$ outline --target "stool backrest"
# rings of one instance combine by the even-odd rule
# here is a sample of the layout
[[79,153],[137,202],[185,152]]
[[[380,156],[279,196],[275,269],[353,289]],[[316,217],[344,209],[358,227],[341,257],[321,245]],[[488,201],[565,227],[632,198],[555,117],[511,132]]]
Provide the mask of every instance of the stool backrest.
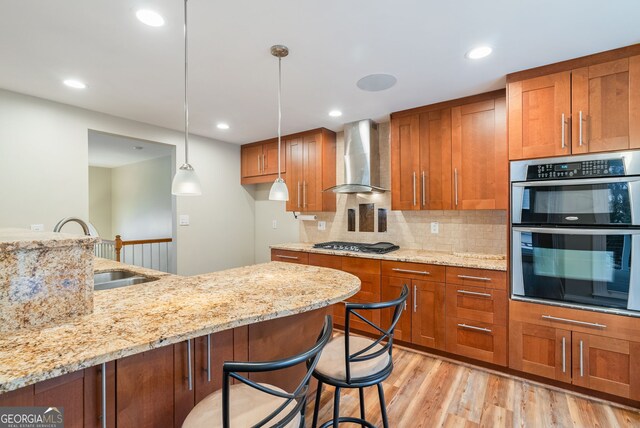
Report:
[[[391,301],[371,303],[346,303],[345,332],[345,347],[346,379],[347,383],[351,383],[351,363],[355,363],[370,360],[376,358],[385,353],[389,353],[389,364],[387,370],[392,367],[392,355],[393,335],[397,324],[404,308],[409,292],[408,286],[404,284],[399,297]],[[351,320],[351,316],[355,316],[373,328],[379,336],[368,346],[351,354],[349,343]],[[366,310],[370,311],[375,310],[381,311],[387,309],[393,309],[393,314],[391,320],[390,325],[382,327],[376,324],[362,315],[357,311]],[[359,383],[365,379],[358,379]]]
[[[223,428],[230,428],[230,417],[229,410],[230,398],[229,394],[231,378],[235,379],[251,387],[268,394],[286,399],[281,405],[253,427],[283,427],[293,420],[299,413],[304,414],[304,408],[306,404],[306,397],[311,376],[319,360],[322,351],[332,336],[332,320],[331,316],[326,316],[324,324],[317,341],[311,348],[299,354],[284,359],[264,362],[225,362],[223,366],[223,381],[222,390]],[[305,362],[308,368],[306,373],[295,390],[291,393],[271,388],[248,379],[248,373],[266,372],[282,370]],[[290,410],[286,409],[295,401],[295,406]],[[247,373],[247,376],[243,376],[238,373]]]

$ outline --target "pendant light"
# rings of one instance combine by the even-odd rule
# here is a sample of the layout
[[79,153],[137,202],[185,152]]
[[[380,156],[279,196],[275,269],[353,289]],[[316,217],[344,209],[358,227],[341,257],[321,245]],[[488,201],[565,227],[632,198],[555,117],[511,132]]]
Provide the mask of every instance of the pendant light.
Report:
[[271,54],[278,58],[278,176],[271,188],[269,195],[269,200],[280,201],[288,201],[289,198],[288,191],[285,181],[281,177],[281,120],[282,116],[281,109],[281,60],[289,54],[289,51],[287,47],[282,45],[275,45],[271,47]]
[[184,0],[184,91],[184,123],[185,139],[184,143],[185,149],[185,162],[176,173],[173,179],[172,186],[172,194],[180,196],[193,196],[202,195],[200,181],[196,174],[194,169],[189,163],[189,149],[188,110],[188,43],[187,20],[187,0]]

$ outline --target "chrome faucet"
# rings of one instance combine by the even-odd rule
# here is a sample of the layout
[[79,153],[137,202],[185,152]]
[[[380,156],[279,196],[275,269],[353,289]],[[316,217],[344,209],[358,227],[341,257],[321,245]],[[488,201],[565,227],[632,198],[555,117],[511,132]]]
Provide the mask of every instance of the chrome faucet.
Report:
[[82,219],[75,217],[66,217],[59,221],[55,226],[53,230],[55,232],[60,232],[60,231],[65,224],[69,222],[74,222],[80,225],[82,228],[85,235],[90,236],[90,231],[88,226],[86,222],[85,223]]

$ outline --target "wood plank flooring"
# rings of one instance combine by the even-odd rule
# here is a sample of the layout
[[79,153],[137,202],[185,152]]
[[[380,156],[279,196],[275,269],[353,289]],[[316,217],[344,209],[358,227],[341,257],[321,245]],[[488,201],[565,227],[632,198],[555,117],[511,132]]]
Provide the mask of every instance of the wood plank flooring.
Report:
[[[384,384],[390,426],[394,428],[417,427],[610,427],[640,427],[640,413],[603,402],[548,388],[522,380],[498,375],[486,371],[449,362],[403,348],[394,348],[394,371]],[[382,426],[377,390],[373,387],[365,390],[366,415],[368,420],[377,426]],[[343,390],[340,407],[341,416],[359,416],[358,390]],[[318,425],[332,418],[334,388],[325,386],[322,394]],[[311,426],[313,411],[312,399],[307,410],[307,427]],[[342,424],[340,428],[360,426],[352,424]]]

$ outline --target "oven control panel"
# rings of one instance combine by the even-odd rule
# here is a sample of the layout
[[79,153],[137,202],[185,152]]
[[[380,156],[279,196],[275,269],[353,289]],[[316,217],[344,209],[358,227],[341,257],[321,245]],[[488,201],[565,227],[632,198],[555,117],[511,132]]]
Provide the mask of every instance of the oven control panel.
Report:
[[625,175],[625,171],[623,159],[620,158],[616,159],[589,160],[558,163],[552,163],[527,166],[527,181],[534,180],[554,180],[563,179],[617,176],[621,176]]

